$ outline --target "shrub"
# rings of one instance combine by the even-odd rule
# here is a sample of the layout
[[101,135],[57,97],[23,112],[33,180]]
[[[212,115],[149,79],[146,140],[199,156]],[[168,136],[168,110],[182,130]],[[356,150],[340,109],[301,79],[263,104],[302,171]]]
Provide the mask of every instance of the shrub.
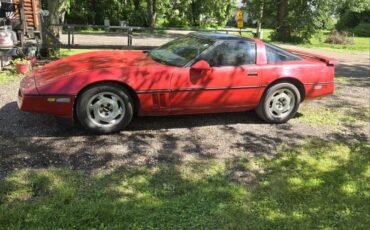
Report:
[[164,24],[165,26],[170,27],[179,27],[183,28],[188,27],[190,26],[187,20],[183,17],[179,15],[174,15],[169,17],[168,17],[167,21]]
[[335,30],[333,30],[327,37],[325,41],[325,43],[338,44],[354,44],[354,39],[351,37],[349,37],[347,32],[339,32]]
[[355,35],[363,37],[370,37],[370,23],[366,23],[365,22],[361,23],[351,30]]
[[128,20],[128,24],[131,26],[148,26],[148,20],[147,20],[145,12],[142,10],[138,10],[140,11],[134,11],[129,14]]
[[340,18],[335,27],[336,27],[336,29],[340,31],[348,28],[352,28],[356,26],[360,23],[361,18],[359,13],[348,11],[346,11]]

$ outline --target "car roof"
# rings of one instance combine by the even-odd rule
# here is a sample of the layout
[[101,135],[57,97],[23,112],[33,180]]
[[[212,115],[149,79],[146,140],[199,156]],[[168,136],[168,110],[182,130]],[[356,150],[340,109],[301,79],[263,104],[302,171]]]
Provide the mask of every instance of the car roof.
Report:
[[209,32],[194,32],[196,33],[192,33],[191,35],[196,37],[209,39],[216,40],[237,40],[254,42],[254,40],[252,39],[237,35],[227,34],[223,33]]

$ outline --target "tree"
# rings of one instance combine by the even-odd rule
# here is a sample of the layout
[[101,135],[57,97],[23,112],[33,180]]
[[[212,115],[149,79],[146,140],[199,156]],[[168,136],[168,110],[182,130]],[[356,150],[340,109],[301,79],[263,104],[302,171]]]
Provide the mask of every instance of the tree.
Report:
[[322,0],[308,0],[304,1],[300,0],[278,0],[277,8],[273,2],[274,1],[268,1],[269,5],[267,7],[276,8],[276,19],[275,30],[272,37],[275,40],[287,42],[308,42],[313,35],[325,27],[325,22],[334,14],[334,10],[337,6],[337,0],[332,1]]
[[156,20],[157,16],[157,0],[147,0],[147,5],[148,19],[148,23],[151,28],[155,27]]
[[48,23],[49,27],[49,31],[51,31],[55,37],[59,38],[60,36],[60,28],[54,25],[64,24],[65,15],[71,5],[71,4],[73,0],[43,0],[43,5],[45,6],[46,5],[49,12]]
[[355,1],[343,0],[338,0],[339,2],[338,7],[336,13],[339,18],[338,22],[335,26],[337,30],[342,31],[352,32],[358,36],[362,36],[366,37],[370,36],[370,0],[359,0]]
[[337,11],[338,12],[336,13],[343,14],[347,11],[350,11],[359,13],[370,10],[370,0],[335,0],[337,7],[336,6]]
[[277,19],[276,35],[276,39],[279,40],[283,40],[291,36],[290,31],[288,19],[288,0],[279,0],[278,4]]
[[257,34],[258,38],[261,38],[262,22],[262,21],[264,14],[264,0],[259,0],[259,13],[257,17]]
[[256,26],[257,28],[257,32],[258,36],[261,33],[262,29],[262,25],[264,25],[264,27],[271,28],[275,28],[277,24],[276,21],[277,14],[277,10],[276,1],[274,0],[244,0],[244,3],[246,3],[246,7],[249,14],[248,26]]

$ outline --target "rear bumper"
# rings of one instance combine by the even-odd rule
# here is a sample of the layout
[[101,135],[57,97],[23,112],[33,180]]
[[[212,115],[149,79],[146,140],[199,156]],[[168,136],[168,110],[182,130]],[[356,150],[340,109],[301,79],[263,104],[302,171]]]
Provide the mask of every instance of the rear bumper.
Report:
[[319,82],[315,83],[309,83],[305,84],[305,88],[306,96],[307,99],[313,98],[320,97],[332,94],[334,93],[335,86],[334,82]]
[[47,95],[27,95],[23,94],[22,89],[20,89],[18,95],[18,106],[21,111],[27,112],[44,113],[49,114],[60,117],[71,119],[73,118],[73,108],[75,96]]

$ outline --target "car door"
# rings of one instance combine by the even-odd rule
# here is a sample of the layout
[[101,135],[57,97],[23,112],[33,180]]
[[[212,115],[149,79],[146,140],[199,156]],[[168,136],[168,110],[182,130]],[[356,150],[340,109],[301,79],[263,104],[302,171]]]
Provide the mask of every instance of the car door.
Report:
[[178,68],[173,74],[171,80],[171,93],[170,97],[171,109],[174,113],[214,112],[233,111],[240,111],[245,110],[258,104],[262,89],[260,85],[260,68],[256,63],[256,46],[255,42],[244,39],[229,41],[224,41],[217,45],[209,51],[201,56],[199,59],[207,61],[210,65],[210,69],[201,70],[190,68]]

